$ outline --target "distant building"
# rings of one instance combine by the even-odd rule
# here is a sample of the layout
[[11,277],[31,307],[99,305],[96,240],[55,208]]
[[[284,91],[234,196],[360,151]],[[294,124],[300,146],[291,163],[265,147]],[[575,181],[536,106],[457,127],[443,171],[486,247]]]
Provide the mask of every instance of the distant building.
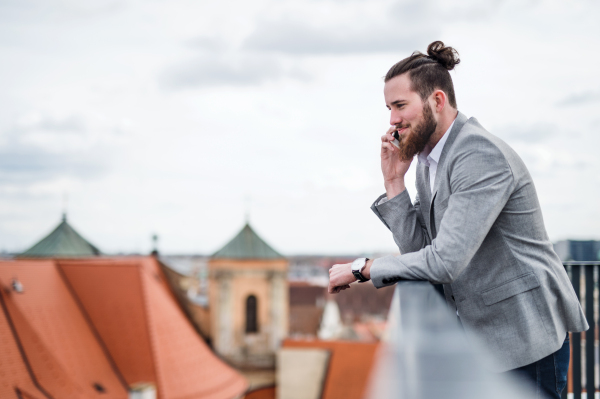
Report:
[[287,336],[289,311],[287,274],[289,261],[273,249],[257,235],[250,225],[246,224],[234,238],[208,260],[209,283],[208,284],[209,298],[211,342],[214,350],[237,367],[274,367],[276,352],[282,340]]
[[311,284],[307,282],[289,281],[289,304],[290,308],[289,335],[294,338],[316,338],[318,332],[325,306],[327,291],[326,287]]
[[554,249],[561,259],[563,261],[596,261],[600,260],[600,241],[592,240],[563,240],[554,244]]
[[[169,257],[159,257],[159,263],[163,272],[164,272],[173,293],[176,297],[180,305],[198,332],[208,344],[211,344],[210,315],[207,292],[207,279],[203,277],[204,271],[198,272],[197,266],[205,268],[206,258],[198,256],[171,256]],[[184,265],[183,269],[180,264]]]
[[33,246],[17,256],[17,258],[62,258],[85,257],[99,256],[101,253],[99,249],[90,243],[77,232],[67,221],[66,214],[63,214],[61,223],[49,234]]
[[[288,339],[284,341],[278,360],[277,379],[277,397],[337,399],[360,399],[365,397],[365,392],[378,347],[379,343],[369,343],[345,341],[293,340]],[[270,396],[263,395],[261,399],[266,399]]]

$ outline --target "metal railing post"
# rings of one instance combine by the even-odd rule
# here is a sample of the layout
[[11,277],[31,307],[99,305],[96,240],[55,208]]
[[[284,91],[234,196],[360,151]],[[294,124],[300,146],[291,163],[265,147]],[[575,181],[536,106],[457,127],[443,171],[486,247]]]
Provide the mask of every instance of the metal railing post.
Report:
[[[581,381],[581,333],[577,332],[572,334],[572,346],[573,352],[572,356],[573,360],[572,368],[573,382],[573,399],[581,399],[582,386]],[[580,293],[580,265],[571,265],[571,272],[572,284],[577,297],[581,302]]]
[[595,340],[594,305],[594,270],[595,266],[591,265],[586,267],[585,268],[585,285],[586,289],[585,296],[585,309],[586,319],[588,320],[589,328],[586,332],[586,342],[585,346],[586,360],[586,389],[588,398],[593,398],[595,391],[595,354],[594,348]]
[[[597,285],[595,281],[595,276],[599,271],[600,261],[568,261],[563,263],[566,269],[571,271],[570,277],[573,288],[578,299],[581,303],[585,305],[585,316],[589,324],[589,328],[585,333],[585,389],[589,398],[594,398],[596,390],[596,376],[595,345],[596,327],[595,312],[594,308],[596,295]],[[573,394],[572,399],[581,399],[583,390],[582,371],[582,333],[574,332],[571,335],[572,360],[571,369]],[[582,302],[581,283],[582,273],[585,279],[585,294]],[[598,296],[598,305],[600,308],[600,296]],[[564,392],[562,398],[566,398]]]

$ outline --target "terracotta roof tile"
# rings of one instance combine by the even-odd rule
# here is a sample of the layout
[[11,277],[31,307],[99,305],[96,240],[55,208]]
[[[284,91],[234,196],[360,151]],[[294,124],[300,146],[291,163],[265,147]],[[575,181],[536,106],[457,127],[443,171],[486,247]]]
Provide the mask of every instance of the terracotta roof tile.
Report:
[[148,290],[146,294],[148,311],[153,340],[155,360],[158,368],[159,387],[164,388],[164,398],[186,398],[190,397],[212,399],[234,397],[244,392],[248,388],[245,379],[215,356],[201,339],[176,303],[167,292],[154,281],[150,275],[144,272],[143,279],[147,281],[143,286]]
[[263,387],[251,391],[247,393],[244,397],[244,399],[275,399],[276,397],[276,387]]
[[293,348],[317,348],[329,350],[331,354],[328,370],[322,395],[322,399],[361,399],[367,386],[368,379],[373,363],[378,344],[372,343],[367,343],[343,341],[307,341],[285,340],[282,347]]
[[24,292],[20,294],[13,291],[8,294],[2,293],[8,314],[20,339],[26,356],[38,383],[54,398],[97,398],[106,396],[94,388],[93,384],[100,384],[112,398],[127,398],[127,390],[115,374],[102,348],[77,304],[70,293],[54,263],[46,261],[20,261],[18,262],[3,262],[0,268],[0,284],[4,287],[10,286],[12,278],[17,278],[24,287]]
[[[157,382],[158,399],[176,399],[193,398],[204,399],[230,398],[242,394],[248,387],[244,378],[216,357],[198,335],[177,304],[172,294],[167,288],[166,282],[155,259],[148,257],[110,260],[100,259],[81,261],[61,261],[60,265],[77,296],[84,306],[119,368],[129,384],[144,381]],[[127,344],[121,343],[121,337],[126,337]]]
[[81,302],[121,373],[129,385],[134,383],[156,381],[150,342],[149,332],[139,265],[134,262],[118,262],[111,259],[92,263],[72,261],[60,263],[60,267],[76,295]]
[[[47,398],[35,386],[28,371],[25,361],[19,350],[18,344],[13,333],[10,323],[6,316],[4,305],[0,311],[0,398],[18,398],[17,391],[20,391],[22,397],[27,395],[32,398]],[[4,296],[6,294],[3,289],[0,289],[0,300],[4,303]],[[5,286],[4,281],[1,286]],[[24,392],[32,392],[28,394]]]
[[33,399],[46,398],[46,396],[39,396],[33,395],[22,389],[18,389],[18,394],[20,395],[19,399]]
[[[0,296],[2,304],[0,311],[0,398],[24,398],[29,399],[68,398],[127,398],[127,385],[142,381],[157,384],[158,399],[226,399],[240,396],[248,387],[243,377],[216,357],[197,334],[178,306],[155,259],[150,257],[133,258],[103,258],[53,261],[20,260],[0,262]],[[23,284],[24,292],[18,293],[10,289],[13,277]],[[26,361],[31,365],[32,373],[28,371]],[[18,350],[21,342],[24,355]],[[34,379],[40,384],[37,389]]]

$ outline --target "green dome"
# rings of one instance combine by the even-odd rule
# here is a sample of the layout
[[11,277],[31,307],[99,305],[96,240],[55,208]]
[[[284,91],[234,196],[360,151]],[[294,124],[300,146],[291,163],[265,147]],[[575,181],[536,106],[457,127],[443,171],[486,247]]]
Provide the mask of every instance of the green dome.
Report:
[[84,257],[97,256],[102,253],[85,239],[67,223],[66,217],[63,213],[62,221],[51,233],[27,250],[17,256],[21,258],[39,258],[52,257],[56,258],[67,257]]
[[248,223],[247,223],[237,235],[228,243],[222,248],[212,255],[212,258],[243,259],[279,259],[284,258],[283,256],[273,249],[261,238],[255,232]]

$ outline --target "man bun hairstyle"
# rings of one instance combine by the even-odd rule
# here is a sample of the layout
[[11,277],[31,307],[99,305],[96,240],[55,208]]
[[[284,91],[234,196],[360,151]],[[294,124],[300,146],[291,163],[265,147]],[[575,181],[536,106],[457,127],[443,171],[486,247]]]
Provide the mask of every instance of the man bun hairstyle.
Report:
[[434,41],[427,47],[427,55],[420,52],[416,51],[410,56],[400,61],[390,68],[385,77],[384,81],[387,82],[395,77],[408,72],[412,90],[418,93],[424,102],[434,90],[438,89],[444,91],[447,95],[450,106],[457,108],[456,99],[452,80],[449,71],[454,69],[455,66],[460,63],[459,54],[454,48],[445,46],[443,42],[439,41]]

